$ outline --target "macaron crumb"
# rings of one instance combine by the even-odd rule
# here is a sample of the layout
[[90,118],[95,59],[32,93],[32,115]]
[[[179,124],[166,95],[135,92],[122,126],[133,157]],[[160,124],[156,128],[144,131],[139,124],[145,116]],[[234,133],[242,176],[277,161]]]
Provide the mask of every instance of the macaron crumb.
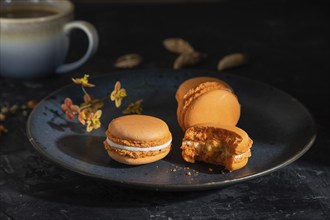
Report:
[[186,174],[186,175],[191,176],[192,175],[190,171],[189,170]]
[[213,172],[213,169],[212,168],[208,168],[209,173],[210,172]]

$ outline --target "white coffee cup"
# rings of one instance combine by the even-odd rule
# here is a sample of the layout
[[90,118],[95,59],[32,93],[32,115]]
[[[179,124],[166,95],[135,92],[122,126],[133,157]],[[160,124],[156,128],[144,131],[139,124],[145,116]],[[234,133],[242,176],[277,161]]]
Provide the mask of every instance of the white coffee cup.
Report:
[[[0,1],[0,75],[5,77],[18,78],[33,78],[46,76],[55,73],[62,73],[76,69],[86,62],[96,51],[98,47],[98,35],[94,26],[86,21],[73,21],[74,6],[69,0],[7,0],[5,1]],[[74,29],[80,29],[87,35],[89,43],[86,53],[77,61],[68,64],[64,64],[65,59],[69,48],[69,40],[70,32]]]

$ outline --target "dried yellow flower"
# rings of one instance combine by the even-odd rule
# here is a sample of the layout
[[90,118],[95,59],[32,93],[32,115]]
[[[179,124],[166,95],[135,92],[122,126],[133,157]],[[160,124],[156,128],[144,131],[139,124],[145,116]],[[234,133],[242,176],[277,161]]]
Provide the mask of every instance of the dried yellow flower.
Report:
[[103,111],[99,110],[94,113],[90,113],[89,116],[90,117],[86,120],[87,122],[87,126],[86,128],[87,132],[91,132],[94,129],[98,129],[101,125],[100,118],[102,114],[102,112]]
[[72,78],[72,80],[74,83],[79,85],[80,84],[84,87],[95,87],[95,85],[90,83],[89,82],[88,80],[89,76],[88,74],[84,74],[84,77],[82,78]]
[[124,88],[121,88],[121,85],[119,81],[117,81],[114,87],[114,89],[111,94],[110,97],[111,101],[115,101],[115,105],[117,108],[120,107],[122,99],[127,96],[126,91]]

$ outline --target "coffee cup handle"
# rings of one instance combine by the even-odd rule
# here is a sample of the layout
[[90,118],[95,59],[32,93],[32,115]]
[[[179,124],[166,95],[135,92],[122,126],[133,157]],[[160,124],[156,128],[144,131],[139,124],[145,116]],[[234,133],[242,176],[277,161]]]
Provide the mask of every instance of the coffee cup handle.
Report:
[[74,28],[81,29],[87,35],[89,43],[87,50],[84,56],[78,60],[74,62],[66,64],[64,64],[58,67],[55,72],[58,73],[64,73],[75,69],[79,67],[87,61],[96,51],[98,47],[99,40],[98,36],[97,31],[93,25],[88,22],[84,21],[74,21],[68,23],[64,26],[64,30],[65,34],[70,35],[70,33]]

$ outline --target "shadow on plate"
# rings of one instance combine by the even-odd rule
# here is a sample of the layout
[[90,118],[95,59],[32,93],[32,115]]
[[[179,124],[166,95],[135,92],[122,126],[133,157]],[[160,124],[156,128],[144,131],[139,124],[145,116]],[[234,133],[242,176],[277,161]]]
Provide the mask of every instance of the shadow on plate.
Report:
[[[104,138],[103,136],[79,135],[70,135],[62,138],[57,141],[56,146],[64,153],[69,156],[81,161],[91,164],[103,167],[120,168],[134,168],[138,166],[132,166],[119,163],[111,159],[105,149],[103,144]],[[172,149],[168,156],[163,159],[162,162],[166,162],[168,164],[168,168],[167,172],[174,172],[178,171],[183,170],[187,173],[190,171],[195,173],[220,174],[228,173],[228,171],[223,167],[210,164],[206,164],[201,162],[192,163],[188,163],[183,160],[181,156],[181,151],[180,147],[179,142],[175,141],[172,146]]]

